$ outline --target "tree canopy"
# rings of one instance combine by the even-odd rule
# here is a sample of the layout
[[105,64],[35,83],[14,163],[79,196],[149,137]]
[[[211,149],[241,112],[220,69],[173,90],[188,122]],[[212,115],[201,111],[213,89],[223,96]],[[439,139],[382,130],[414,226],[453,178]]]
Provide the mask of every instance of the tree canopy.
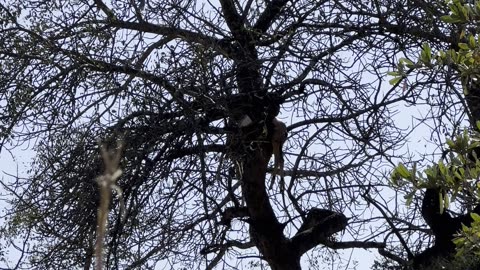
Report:
[[[408,268],[438,234],[420,217],[423,194],[410,192],[411,207],[405,208],[404,196],[411,190],[390,184],[390,172],[399,161],[417,163],[420,167],[438,159],[446,139],[460,133],[470,121],[480,121],[480,110],[476,110],[477,91],[462,92],[462,72],[455,64],[416,72],[404,58],[414,62],[427,46],[433,51],[457,49],[465,30],[476,36],[470,22],[445,21],[444,16],[453,13],[451,5],[442,1],[278,0],[265,1],[123,0],[79,0],[75,1],[8,0],[0,6],[0,154],[25,146],[36,153],[25,174],[2,178],[6,207],[1,235],[4,240],[3,250],[15,249],[23,256],[9,268],[69,269],[78,268],[91,269],[95,262],[94,251],[100,195],[96,179],[105,171],[98,144],[114,150],[119,140],[124,144],[119,165],[123,172],[117,183],[119,190],[113,191],[103,260],[107,269],[152,269],[165,267],[175,269],[260,269],[260,264],[276,269],[301,269],[302,265],[320,269],[324,263],[354,268],[334,250],[364,248],[379,251],[377,267]],[[279,180],[269,189],[272,180],[275,119],[286,123],[288,135],[283,147],[285,184],[283,191]],[[435,146],[429,154],[410,148],[410,142],[422,139]],[[408,63],[400,72],[399,63]]]

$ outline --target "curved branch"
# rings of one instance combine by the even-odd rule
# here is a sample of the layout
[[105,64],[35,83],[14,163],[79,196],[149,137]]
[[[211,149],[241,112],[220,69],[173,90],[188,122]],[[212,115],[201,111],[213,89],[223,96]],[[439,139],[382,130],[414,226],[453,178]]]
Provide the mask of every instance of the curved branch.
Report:
[[379,254],[385,257],[397,262],[402,265],[407,265],[408,262],[402,258],[385,250],[384,248],[379,248],[378,253],[379,251]]
[[368,202],[375,206],[380,212],[384,217],[386,221],[389,225],[399,240],[405,250],[406,251],[409,258],[413,258],[414,257],[407,244],[398,230],[395,226],[390,218],[380,205],[374,200],[370,198],[371,197],[366,194],[368,194],[368,190],[366,193],[361,196]]

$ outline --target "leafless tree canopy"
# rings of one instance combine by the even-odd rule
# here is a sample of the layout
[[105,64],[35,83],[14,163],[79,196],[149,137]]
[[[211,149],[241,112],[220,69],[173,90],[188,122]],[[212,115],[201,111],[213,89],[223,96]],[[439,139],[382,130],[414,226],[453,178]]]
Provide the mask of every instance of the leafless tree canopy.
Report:
[[[7,222],[1,232],[6,249],[17,249],[23,256],[9,265],[13,268],[64,269],[92,269],[99,194],[95,180],[103,171],[97,140],[113,147],[120,138],[125,144],[120,166],[124,175],[118,180],[125,204],[125,220],[121,218],[118,195],[113,194],[105,252],[105,264],[108,269],[214,269],[237,269],[269,264],[272,269],[300,269],[301,264],[320,268],[322,258],[339,267],[348,267],[348,258],[341,257],[335,249],[368,248],[379,251],[390,264],[401,265],[427,245],[424,223],[414,206],[405,211],[402,191],[390,189],[387,175],[400,158],[409,159],[408,142],[417,126],[428,127],[428,134],[420,134],[428,140],[455,133],[466,115],[454,75],[443,69],[422,78],[390,87],[386,73],[394,68],[399,57],[416,57],[421,43],[427,41],[437,48],[447,48],[455,43],[453,30],[438,19],[447,12],[442,1],[282,0],[224,0],[214,1],[174,0],[64,0],[8,0],[0,4],[0,154],[8,156],[11,149],[34,149],[36,154],[25,175],[2,178],[8,207],[4,216]],[[272,171],[271,122],[275,116],[287,124],[288,138],[283,149],[285,156],[285,192],[281,193],[278,184],[268,191]],[[409,126],[398,123],[405,105],[415,118]],[[252,123],[244,127],[241,123],[246,116]]]

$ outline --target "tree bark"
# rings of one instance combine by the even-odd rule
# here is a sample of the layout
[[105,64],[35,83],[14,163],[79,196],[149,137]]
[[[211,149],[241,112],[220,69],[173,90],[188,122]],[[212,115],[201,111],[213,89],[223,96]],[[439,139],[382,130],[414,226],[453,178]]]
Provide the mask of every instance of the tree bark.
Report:
[[470,115],[470,120],[472,128],[478,131],[479,131],[476,124],[477,121],[480,121],[480,83],[476,82],[472,82],[469,86],[467,86],[468,93],[466,96],[466,101]]
[[[275,116],[269,106],[275,104],[267,104],[266,90],[263,86],[263,80],[261,76],[261,65],[258,59],[256,45],[260,35],[270,27],[273,21],[287,1],[283,0],[276,0],[271,2],[264,11],[255,25],[255,31],[246,27],[242,17],[237,11],[233,0],[220,0],[225,20],[236,42],[232,43],[238,48],[231,56],[235,62],[237,86],[239,94],[246,94],[251,96],[255,102],[247,101],[252,106],[251,110],[242,113],[252,116],[253,123],[247,128],[254,130],[243,135],[237,134],[239,141],[243,143],[242,153],[237,153],[241,156],[243,174],[241,176],[242,191],[248,212],[251,238],[262,255],[273,270],[300,270],[300,253],[292,248],[290,239],[286,238],[283,233],[284,225],[279,223],[270,203],[265,184],[268,163],[273,151],[271,142],[265,139],[264,129],[271,126],[271,122]],[[272,132],[268,129],[267,133]]]
[[300,270],[300,260],[301,254],[291,247],[291,241],[284,236],[283,231],[284,226],[278,222],[268,198],[265,182],[268,162],[272,154],[272,146],[268,143],[259,143],[257,148],[252,151],[245,159],[243,168],[244,173],[242,179],[242,191],[248,210],[250,218],[250,236],[265,259],[274,270]]

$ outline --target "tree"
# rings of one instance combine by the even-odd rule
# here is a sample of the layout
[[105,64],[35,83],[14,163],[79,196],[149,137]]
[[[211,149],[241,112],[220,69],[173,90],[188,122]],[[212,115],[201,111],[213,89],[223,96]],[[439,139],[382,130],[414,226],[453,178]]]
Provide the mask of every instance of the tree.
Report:
[[[419,58],[414,62],[409,59],[400,59],[397,72],[390,73],[396,77],[391,82],[400,80],[407,75],[405,71],[421,73],[429,73],[435,70],[446,78],[447,87],[463,89],[463,93],[456,93],[468,118],[467,129],[454,139],[447,138],[446,142],[448,146],[445,150],[440,161],[436,162],[422,173],[417,175],[415,168],[409,172],[402,163],[394,171],[392,178],[396,185],[410,184],[414,187],[409,196],[414,196],[416,189],[427,188],[422,202],[422,216],[435,236],[435,244],[411,259],[417,268],[426,269],[476,269],[480,267],[480,263],[476,257],[478,253],[476,237],[478,230],[480,207],[478,195],[479,152],[478,135],[480,128],[480,111],[478,105],[480,94],[478,84],[479,74],[478,39],[476,35],[480,16],[480,2],[465,2],[457,0],[446,1],[450,10],[448,14],[442,16],[441,20],[452,25],[455,30],[454,35],[456,41],[447,49],[432,51],[428,43],[424,43]],[[456,201],[452,211],[448,209],[452,201]]]
[[[412,256],[408,231],[400,228],[405,225],[415,228],[409,216],[401,217],[380,191],[388,188],[385,165],[394,163],[411,131],[403,129],[395,123],[395,106],[431,101],[430,117],[438,115],[453,122],[454,132],[463,115],[452,117],[444,108],[457,100],[451,96],[429,96],[413,90],[439,82],[433,73],[422,83],[385,87],[386,71],[396,66],[396,55],[415,55],[420,44],[428,40],[433,48],[454,45],[453,27],[437,19],[448,10],[442,3],[423,1],[335,1],[246,1],[220,0],[218,4],[206,1],[62,1],[11,1],[0,6],[0,36],[0,95],[4,105],[0,111],[0,148],[3,154],[12,144],[33,143],[36,154],[27,178],[19,177],[3,184],[11,198],[3,237],[27,239],[31,244],[20,248],[28,260],[20,262],[23,267],[56,268],[91,267],[99,196],[95,180],[102,172],[97,140],[111,147],[120,139],[125,143],[121,166],[123,174],[118,183],[123,195],[113,200],[105,252],[106,266],[113,269],[148,269],[164,263],[176,268],[237,268],[241,264],[263,260],[273,269],[300,269],[301,255],[315,256],[332,250],[358,247],[379,249],[381,254],[401,264]],[[286,187],[283,194],[277,184],[271,192],[266,189],[270,167],[272,125],[275,117],[287,122],[288,140],[284,147]],[[374,226],[376,234],[362,233],[366,226]],[[380,216],[365,213],[370,204]],[[442,122],[433,128],[434,134],[447,125]],[[332,236],[343,231],[345,241]],[[121,200],[124,204],[125,219],[121,218]]]

